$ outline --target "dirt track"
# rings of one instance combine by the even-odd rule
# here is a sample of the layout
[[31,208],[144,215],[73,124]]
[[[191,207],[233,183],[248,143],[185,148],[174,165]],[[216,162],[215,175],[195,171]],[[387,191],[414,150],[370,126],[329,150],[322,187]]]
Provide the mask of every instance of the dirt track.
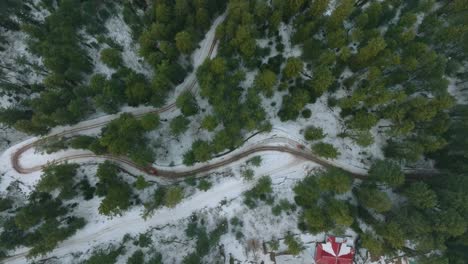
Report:
[[[107,120],[90,125],[79,127],[44,137],[21,147],[14,152],[11,157],[11,163],[14,169],[19,173],[26,174],[41,170],[45,166],[49,164],[58,163],[80,159],[93,158],[105,159],[114,161],[119,164],[124,164],[130,166],[147,174],[148,168],[144,168],[125,157],[121,157],[109,155],[81,154],[77,155],[70,155],[53,161],[47,164],[26,168],[22,167],[20,163],[21,156],[27,151],[44,140],[51,137],[61,137],[74,134],[78,132],[105,126],[112,120]],[[210,171],[224,166],[248,156],[257,152],[274,151],[290,154],[316,163],[326,167],[332,167],[336,166],[329,161],[318,157],[314,155],[310,151],[299,149],[296,144],[289,146],[259,146],[251,148],[241,153],[236,154],[228,158],[221,161],[185,171],[179,172],[157,169],[157,176],[169,179],[175,179]],[[161,108],[148,110],[142,113],[135,114],[136,117],[141,117],[146,114],[151,113],[161,113],[172,110],[176,108],[175,101]],[[183,90],[193,91],[197,85],[195,77]],[[206,57],[211,57],[216,45],[216,39],[213,39],[211,43],[210,48]],[[415,173],[411,174],[406,174],[411,178],[420,178],[429,174],[427,173]],[[367,175],[356,173],[350,173],[355,178],[364,179]]]
[[[100,122],[94,124],[72,129],[44,137],[21,147],[14,152],[11,157],[11,163],[16,172],[23,174],[26,174],[41,170],[45,165],[28,168],[24,168],[20,165],[19,161],[21,157],[25,152],[34,147],[42,141],[52,137],[61,137],[96,128],[102,127],[109,123],[112,120],[108,120]],[[107,158],[113,160],[118,160],[121,162],[126,163],[135,167],[135,168],[142,169],[141,167],[135,164],[124,158],[120,157],[116,157],[108,155],[101,155],[101,156],[89,154],[87,155],[73,155],[60,159],[54,161],[51,163],[57,163],[61,162],[75,159],[79,158],[92,157],[98,157]],[[175,101],[161,108],[146,111],[135,115],[138,119],[148,113],[156,113],[158,114],[172,110],[176,108]],[[193,91],[197,83],[195,77],[187,86],[184,90]],[[213,39],[208,53],[206,57],[211,57],[217,42],[216,39]]]

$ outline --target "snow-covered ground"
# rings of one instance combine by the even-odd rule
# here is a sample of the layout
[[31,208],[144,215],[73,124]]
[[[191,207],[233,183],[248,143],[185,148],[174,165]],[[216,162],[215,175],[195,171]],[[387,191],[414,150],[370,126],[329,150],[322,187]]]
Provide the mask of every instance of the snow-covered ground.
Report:
[[[283,213],[279,216],[272,215],[270,206],[264,204],[252,210],[244,206],[242,194],[254,186],[255,181],[244,181],[240,175],[248,156],[223,168],[212,172],[207,177],[214,187],[204,192],[193,188],[186,191],[184,200],[174,208],[160,208],[147,220],[142,217],[143,205],[134,206],[122,215],[111,218],[100,215],[97,211],[100,201],[97,197],[89,201],[80,201],[75,213],[86,218],[88,224],[74,235],[60,244],[49,256],[56,256],[64,263],[77,263],[89,257],[93,248],[120,242],[127,233],[133,236],[148,232],[153,240],[153,247],[163,254],[164,263],[178,263],[193,250],[194,241],[186,236],[184,231],[191,215],[195,213],[212,226],[222,219],[239,218],[243,223],[242,227],[230,225],[228,233],[222,236],[220,242],[227,260],[231,257],[241,263],[256,262],[273,263],[268,250],[264,253],[261,247],[253,249],[247,245],[252,241],[266,242],[276,240],[280,242],[279,252],[286,250],[282,239],[290,231],[305,244],[305,249],[299,256],[281,255],[276,258],[276,263],[310,263],[314,253],[315,242],[323,240],[325,234],[301,234],[297,227],[298,212]],[[314,103],[306,106],[313,114],[307,119],[300,117],[295,121],[281,122],[277,115],[284,92],[276,92],[272,98],[263,98],[263,104],[273,128],[271,132],[257,135],[237,150],[225,156],[213,159],[207,163],[217,162],[257,145],[284,145],[295,146],[299,143],[310,146],[303,138],[303,130],[310,125],[322,128],[326,136],[323,141],[334,145],[342,153],[332,164],[353,172],[365,173],[370,159],[383,157],[381,149],[385,141],[376,126],[371,132],[375,138],[375,143],[364,149],[348,138],[342,138],[338,136],[344,129],[338,108],[329,108],[327,102],[329,94],[324,94]],[[158,130],[148,134],[157,152],[156,166],[167,169],[170,165],[174,171],[188,170],[182,163],[182,154],[189,150],[193,141],[197,139],[211,140],[214,134],[200,129],[201,119],[211,112],[211,107],[194,90],[197,100],[204,111],[190,118],[189,130],[177,138],[170,135],[169,121],[181,113],[177,108],[161,114],[162,125]],[[293,186],[318,165],[284,153],[272,152],[262,152],[262,165],[255,169],[255,179],[267,174],[271,177],[276,201],[283,199],[293,202]],[[123,57],[125,64],[138,72],[151,76],[151,70],[137,55],[137,47],[131,39],[130,31],[119,14],[110,18],[106,23],[110,38],[123,47]],[[0,192],[4,192],[12,183],[20,181],[22,190],[27,193],[32,190],[40,177],[40,172],[23,175],[16,173],[11,166],[11,154],[20,147],[38,139],[31,138],[6,150],[0,157],[0,170],[3,174],[0,184]],[[26,167],[39,166],[52,160],[90,152],[82,150],[67,150],[49,154],[35,153],[32,148],[21,157],[21,164]],[[71,129],[91,127],[75,133],[93,135],[99,134],[102,125],[119,116],[97,113],[97,118],[74,125],[54,128],[50,135],[63,133]],[[201,43],[190,59],[196,69],[207,56],[217,25],[223,21],[225,14],[217,18]],[[282,23],[279,31],[285,50],[285,57],[299,57],[301,49],[290,44],[292,26]],[[97,159],[81,159],[85,164],[83,174],[87,175],[92,184],[96,182],[95,173]],[[184,88],[196,79],[193,71],[187,77],[182,84],[176,87],[170,97],[172,102]],[[97,72],[109,75],[113,72],[98,60],[98,51],[94,50],[92,54]],[[7,263],[25,263],[26,248],[18,248]],[[138,115],[155,109],[149,107],[124,107],[122,111]],[[252,84],[255,74],[250,71],[243,85],[245,89]],[[128,245],[129,250],[117,263],[124,263],[135,247]],[[259,46],[266,46],[269,40],[259,40]],[[150,194],[148,189],[139,195],[147,198]],[[277,52],[274,47],[270,56],[275,56]],[[178,242],[167,243],[175,237]],[[206,164],[196,164],[194,168],[200,167]],[[242,237],[238,238],[238,232],[242,233]]]
[[454,98],[458,104],[467,104],[468,102],[468,83],[465,82],[464,85],[456,83],[461,81],[460,80],[453,78],[448,78],[449,82],[448,91]]
[[[247,182],[241,179],[238,166],[246,161],[242,160],[228,166],[234,171],[234,175],[215,185],[209,190],[205,192],[201,191],[197,192],[174,208],[162,208],[156,211],[153,216],[145,221],[141,216],[142,206],[137,206],[126,212],[122,216],[109,219],[96,214],[97,201],[92,201],[79,206],[91,209],[85,213],[91,222],[76,234],[62,243],[49,255],[60,256],[65,255],[73,251],[87,251],[94,246],[113,241],[119,241],[126,234],[139,234],[150,228],[176,223],[187,218],[194,212],[206,210],[213,208],[222,208],[215,214],[229,217],[240,216],[242,212],[249,212],[244,207],[242,210],[242,193],[252,187],[256,182]],[[304,161],[287,154],[265,153],[262,157],[263,161],[262,166],[256,169],[256,175],[270,175],[274,186],[284,187],[287,195],[292,199],[290,190],[291,184],[302,178],[307,171],[317,165]],[[256,221],[261,215],[254,215],[246,217],[245,222],[255,223],[251,230],[245,232],[248,236],[262,237],[269,227],[266,223]],[[270,231],[270,236],[283,237],[285,231],[295,231],[294,221],[281,221],[273,220],[278,225],[275,232]],[[16,251],[12,258],[8,259],[8,263],[24,263],[24,255],[27,249],[23,248]],[[228,206],[219,206],[222,200],[231,201]],[[166,252],[168,258],[177,256],[170,252]],[[233,241],[233,251],[239,246]],[[252,215],[256,211],[249,211]],[[228,167],[221,170],[226,171]]]

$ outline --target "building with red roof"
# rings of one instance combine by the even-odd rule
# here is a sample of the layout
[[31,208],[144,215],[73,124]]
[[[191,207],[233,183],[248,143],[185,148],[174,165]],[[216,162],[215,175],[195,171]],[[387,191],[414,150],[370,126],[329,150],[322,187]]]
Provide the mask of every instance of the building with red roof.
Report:
[[355,251],[353,247],[353,241],[348,240],[343,238],[339,238],[332,236],[328,236],[325,243],[317,243],[316,249],[315,260],[316,264],[352,264],[354,259]]

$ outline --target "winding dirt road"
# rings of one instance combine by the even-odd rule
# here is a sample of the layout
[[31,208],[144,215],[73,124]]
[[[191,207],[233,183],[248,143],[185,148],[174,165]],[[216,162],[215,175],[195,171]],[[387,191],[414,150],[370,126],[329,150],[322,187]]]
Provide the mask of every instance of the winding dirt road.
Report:
[[[161,177],[167,179],[179,179],[185,177],[207,172],[223,167],[255,153],[268,151],[275,152],[288,153],[295,156],[321,165],[325,167],[340,167],[346,170],[343,166],[339,166],[331,161],[316,156],[309,150],[305,148],[303,149],[296,147],[302,143],[286,139],[282,142],[288,144],[279,146],[262,145],[249,148],[242,152],[230,156],[220,161],[206,164],[199,167],[182,171],[166,170],[160,168],[150,167],[143,167],[133,162],[125,157],[109,155],[97,155],[89,153],[70,155],[56,159],[45,164],[29,167],[24,167],[20,161],[23,154],[45,140],[52,137],[60,137],[73,135],[84,131],[102,127],[109,123],[113,119],[109,119],[88,125],[84,125],[57,133],[52,133],[44,137],[23,146],[14,151],[11,156],[11,163],[14,170],[21,174],[27,174],[41,170],[46,166],[67,161],[73,161],[92,158],[110,160],[116,162],[117,164],[129,166],[142,172],[149,175]],[[150,109],[133,114],[137,117],[141,117],[146,114],[151,113],[156,113],[160,114],[172,110],[176,108],[175,101],[159,109]],[[213,34],[207,45],[209,45],[209,49],[204,49],[206,54],[202,54],[200,58],[211,58],[216,46],[217,42]],[[187,78],[184,82],[188,82],[182,90],[194,91],[197,82],[194,74],[195,70]],[[418,179],[429,175],[431,173],[423,172],[407,173],[408,178]],[[355,178],[362,179],[366,179],[366,174],[362,173],[350,172],[351,176]],[[157,171],[157,176],[147,173],[153,169]],[[127,171],[122,165],[123,170]],[[119,117],[116,114],[115,118]]]
[[[209,172],[213,170],[221,168],[254,154],[264,152],[276,152],[287,153],[299,158],[319,164],[325,167],[340,167],[346,170],[343,166],[338,165],[332,161],[315,156],[310,149],[297,147],[303,143],[288,138],[270,138],[270,140],[276,139],[281,145],[275,144],[273,145],[267,141],[247,147],[244,149],[227,153],[219,157],[216,157],[213,161],[198,165],[194,167],[183,170],[172,170],[157,168],[157,175],[152,175],[172,180],[203,173]],[[97,155],[90,153],[86,153],[66,156],[52,161],[46,164],[28,167],[24,167],[20,161],[23,154],[27,151],[33,148],[42,141],[52,137],[57,137],[70,136],[84,131],[102,127],[109,123],[112,119],[101,121],[88,125],[83,125],[57,133],[52,133],[47,136],[25,145],[15,150],[11,155],[11,163],[14,170],[21,174],[27,174],[41,170],[46,166],[52,163],[61,163],[67,161],[83,160],[93,158],[113,161],[118,164],[125,170],[124,166],[128,166],[147,174],[148,169],[139,165],[124,157],[109,155]],[[150,109],[133,114],[138,118],[148,113],[156,113],[160,114],[172,110],[176,108],[175,101],[159,109]],[[407,179],[416,180],[424,178],[433,174],[426,172],[412,172],[407,174]],[[196,79],[193,73],[186,80],[185,90],[193,91],[196,86]],[[215,50],[216,44],[216,40],[213,36],[209,43],[210,46],[206,53],[201,56],[204,58],[210,58]],[[20,260],[27,254],[27,250],[10,257],[7,261]],[[76,242],[85,243],[91,238],[86,236],[80,241],[66,241],[62,246],[72,245]],[[365,173],[350,172],[351,176],[358,179],[366,179],[367,177]],[[113,228],[129,224],[126,222]],[[133,218],[128,221],[132,222]]]
[[[142,167],[137,165],[124,157],[118,157],[110,155],[96,155],[92,154],[72,155],[54,160],[44,165],[29,167],[23,167],[20,162],[21,156],[27,151],[33,148],[42,142],[52,137],[62,137],[75,134],[80,132],[102,127],[112,121],[112,119],[94,123],[90,125],[86,125],[67,130],[57,133],[52,133],[35,141],[18,148],[11,156],[11,163],[14,170],[21,174],[27,174],[41,170],[47,165],[52,164],[79,159],[95,157],[99,158],[103,158],[127,164],[137,169],[145,171]],[[159,114],[176,109],[176,104],[175,101],[158,109],[150,109],[133,115],[139,118],[149,113]],[[183,91],[194,91],[197,82],[194,69],[194,72],[188,76],[184,82],[188,81],[188,84],[184,87]],[[210,58],[214,52],[217,42],[213,33],[213,37],[209,42],[210,46],[207,53],[201,56],[204,58]],[[132,114],[132,111],[128,112]]]

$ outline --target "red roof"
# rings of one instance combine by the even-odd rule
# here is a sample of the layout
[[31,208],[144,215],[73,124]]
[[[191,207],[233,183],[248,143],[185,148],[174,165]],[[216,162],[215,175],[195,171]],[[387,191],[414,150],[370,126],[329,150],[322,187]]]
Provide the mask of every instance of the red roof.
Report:
[[326,243],[318,243],[316,249],[316,253],[315,258],[316,264],[352,264],[353,262],[355,251],[354,249],[346,244],[346,240],[341,241],[343,242],[338,242],[335,237],[330,236],[327,239]]

